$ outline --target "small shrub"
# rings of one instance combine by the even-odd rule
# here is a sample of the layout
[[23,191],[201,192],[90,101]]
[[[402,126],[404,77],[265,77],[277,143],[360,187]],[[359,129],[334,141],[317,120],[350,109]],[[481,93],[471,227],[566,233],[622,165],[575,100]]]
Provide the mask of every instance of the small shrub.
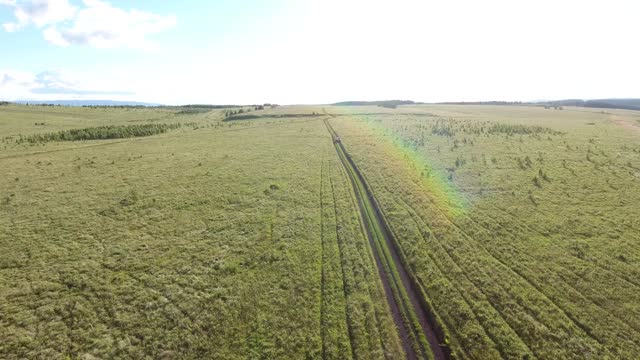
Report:
[[544,127],[538,126],[532,126],[512,124],[495,123],[487,128],[485,132],[492,134],[498,134],[500,133],[508,135],[518,135],[541,134],[546,134],[559,135],[563,133],[552,129]]
[[539,188],[541,188],[542,187],[539,179],[537,176],[534,176],[534,178],[532,180],[535,186]]

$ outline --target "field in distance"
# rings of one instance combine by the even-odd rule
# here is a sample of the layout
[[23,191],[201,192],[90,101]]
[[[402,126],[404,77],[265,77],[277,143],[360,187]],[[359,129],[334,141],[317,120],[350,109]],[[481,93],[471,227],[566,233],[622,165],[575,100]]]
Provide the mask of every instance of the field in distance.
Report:
[[10,105],[0,107],[0,309],[0,358],[277,358],[374,359],[405,358],[414,347],[426,359],[434,356],[401,331],[412,311],[399,315],[377,258],[349,172],[327,127],[334,129],[390,231],[401,260],[386,270],[392,280],[396,266],[405,268],[430,311],[434,327],[441,330],[439,341],[457,359],[533,359],[634,358],[640,349],[640,111],[566,107],[562,110],[520,106],[409,105],[391,109],[372,106],[294,106],[262,109],[247,108],[231,117],[226,109],[77,108]]

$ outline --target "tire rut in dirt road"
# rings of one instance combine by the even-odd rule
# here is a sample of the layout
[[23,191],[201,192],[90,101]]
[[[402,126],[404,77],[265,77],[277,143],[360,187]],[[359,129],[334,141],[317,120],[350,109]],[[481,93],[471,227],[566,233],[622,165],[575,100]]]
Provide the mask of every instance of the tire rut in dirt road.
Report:
[[407,358],[412,359],[419,359],[423,358],[441,360],[450,358],[450,350],[448,346],[440,345],[443,339],[443,332],[433,325],[436,321],[420,293],[417,282],[407,272],[399,255],[394,238],[364,178],[346,151],[337,134],[326,118],[324,123],[332,137],[338,156],[350,179],[358,204],[362,221],[366,235],[369,240],[392,314],[400,335]]

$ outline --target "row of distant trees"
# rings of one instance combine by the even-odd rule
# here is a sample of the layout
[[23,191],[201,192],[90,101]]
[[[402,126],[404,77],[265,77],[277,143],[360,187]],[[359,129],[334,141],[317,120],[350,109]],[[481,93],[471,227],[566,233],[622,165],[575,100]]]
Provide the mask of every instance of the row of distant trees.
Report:
[[143,109],[148,107],[149,106],[139,105],[82,105],[83,108],[90,108],[94,109],[103,108],[109,108],[128,109]]
[[[86,108],[147,108],[143,105],[81,105],[81,107]],[[79,107],[74,105],[54,104],[46,103],[24,103],[25,106],[51,107]],[[0,101],[0,106],[13,104],[12,102],[4,101]]]
[[[92,108],[94,109],[99,108],[142,109],[152,107],[152,108],[179,109],[184,109],[188,111],[190,109],[205,109],[212,110],[217,109],[240,108],[240,109],[248,107],[252,108],[255,110],[262,110],[268,107],[273,108],[279,106],[278,104],[265,103],[261,105],[221,105],[199,104],[193,104],[174,106],[156,106],[134,105],[80,105],[84,108]],[[25,103],[25,106],[57,107],[66,106],[74,106],[72,105],[55,104],[41,103]],[[12,102],[6,101],[0,101],[0,106],[13,104]]]
[[253,105],[221,105],[199,104],[193,104],[174,106],[160,106],[160,108],[172,109],[195,110],[204,110],[227,109],[237,109],[236,112],[243,109],[248,108],[252,108],[255,110],[261,110],[265,108],[269,107],[273,108],[279,106],[276,104],[266,103],[261,105],[257,104]]
[[280,106],[276,104],[266,103],[262,105],[254,105],[250,107],[247,108],[241,107],[238,109],[231,109],[227,110],[224,112],[225,118],[228,118],[235,115],[251,112],[252,110],[256,111],[263,110],[268,107],[273,108]]
[[518,105],[527,104],[527,103],[519,101],[478,101],[466,102],[462,101],[464,102],[441,102],[436,104],[451,105]]
[[401,105],[408,105],[419,104],[415,102],[410,100],[384,100],[382,101],[347,101],[334,103],[331,105],[340,106],[377,106],[391,108],[395,108]]
[[57,141],[67,141],[98,140],[125,138],[149,136],[166,132],[170,130],[179,128],[183,125],[178,123],[172,124],[161,123],[163,124],[147,124],[125,125],[113,125],[85,128],[65,130],[56,132],[40,133],[27,136],[22,136],[16,141],[19,143],[25,142],[34,143]]

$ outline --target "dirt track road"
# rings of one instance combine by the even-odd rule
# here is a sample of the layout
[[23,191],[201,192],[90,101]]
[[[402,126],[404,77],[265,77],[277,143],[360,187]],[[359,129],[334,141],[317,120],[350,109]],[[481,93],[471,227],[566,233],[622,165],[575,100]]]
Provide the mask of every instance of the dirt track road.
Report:
[[364,178],[347,152],[341,141],[335,141],[340,138],[331,125],[328,119],[324,119],[325,124],[332,137],[338,155],[350,179],[359,208],[364,231],[369,240],[390,307],[400,335],[406,355],[408,359],[433,359],[442,360],[450,358],[450,348],[440,345],[442,341],[442,333],[434,324],[434,317],[420,293],[418,283],[407,272],[399,254],[395,240],[373,194],[370,190]]

